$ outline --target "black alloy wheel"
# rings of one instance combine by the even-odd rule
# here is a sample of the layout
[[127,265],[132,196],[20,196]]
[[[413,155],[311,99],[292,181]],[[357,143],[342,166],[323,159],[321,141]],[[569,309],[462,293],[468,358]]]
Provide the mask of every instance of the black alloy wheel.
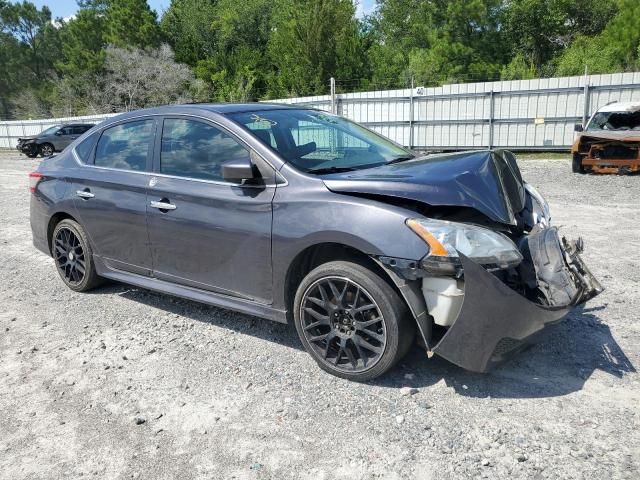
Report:
[[330,262],[315,269],[303,280],[295,300],[295,320],[298,333],[305,348],[322,368],[339,377],[360,381],[370,380],[389,370],[408,350],[414,337],[414,325],[404,302],[390,286],[375,273],[363,266],[348,262]]
[[78,285],[84,278],[86,271],[86,263],[85,254],[79,239],[70,228],[62,228],[57,231],[54,246],[54,257],[57,265],[67,283]]
[[351,372],[360,372],[374,366],[380,359],[386,347],[386,330],[381,311],[369,293],[361,286],[349,279],[337,277],[325,277],[311,285],[304,294],[301,315],[305,336],[311,346],[324,361],[329,363],[335,368]]
[[96,272],[92,256],[92,251],[82,227],[76,222],[70,219],[66,219],[58,223],[53,232],[51,242],[51,249],[58,273],[66,285],[74,291],[86,291],[92,289],[100,283],[100,278]]

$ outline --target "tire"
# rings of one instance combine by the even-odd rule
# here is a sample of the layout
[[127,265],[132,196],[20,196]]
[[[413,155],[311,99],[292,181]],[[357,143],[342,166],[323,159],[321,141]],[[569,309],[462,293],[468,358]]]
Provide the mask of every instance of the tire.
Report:
[[582,157],[578,154],[574,154],[573,156],[572,163],[572,171],[573,173],[577,173],[584,174],[585,172],[584,168],[581,161]]
[[39,146],[39,153],[44,157],[48,157],[54,154],[54,146],[49,143],[45,143]]
[[93,289],[102,283],[102,279],[97,275],[90,244],[84,231],[78,223],[70,219],[64,219],[57,224],[53,231],[51,241],[53,258],[59,275],[67,287],[78,292],[85,292]]
[[38,147],[34,146],[28,149],[29,150],[24,151],[25,155],[30,158],[34,158],[38,156],[39,151]]
[[302,281],[297,290],[294,301],[294,323],[303,346],[322,369],[338,377],[359,382],[371,380],[387,372],[408,352],[415,338],[415,324],[405,303],[391,286],[375,272],[359,264],[345,261],[334,261],[319,266],[309,273]]

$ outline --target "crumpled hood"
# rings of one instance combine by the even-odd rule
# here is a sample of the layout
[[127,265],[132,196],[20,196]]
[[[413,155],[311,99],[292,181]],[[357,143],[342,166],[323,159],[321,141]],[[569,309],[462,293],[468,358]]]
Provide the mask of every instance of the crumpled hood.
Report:
[[38,138],[38,136],[36,135],[34,136],[23,136],[18,138],[18,141],[23,141],[34,140]]
[[593,139],[600,140],[612,140],[624,142],[640,142],[640,131],[611,131],[599,130],[597,131],[588,131],[581,134],[581,140]]
[[495,221],[515,226],[515,214],[524,208],[525,196],[524,184],[513,153],[506,151],[490,151],[486,150],[447,154],[434,154],[404,162],[355,171],[325,175],[323,181],[329,190],[341,193],[376,195],[409,199],[433,206],[456,206],[473,208]]

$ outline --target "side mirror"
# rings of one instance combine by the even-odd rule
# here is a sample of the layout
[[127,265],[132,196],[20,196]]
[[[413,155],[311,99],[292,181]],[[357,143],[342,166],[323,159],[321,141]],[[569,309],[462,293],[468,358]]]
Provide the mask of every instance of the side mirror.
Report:
[[577,132],[582,132],[583,130],[583,125],[581,124],[575,124],[574,127],[574,131]]
[[253,165],[249,156],[246,157],[225,162],[222,165],[222,176],[225,181],[241,183],[246,180],[254,179],[256,176]]

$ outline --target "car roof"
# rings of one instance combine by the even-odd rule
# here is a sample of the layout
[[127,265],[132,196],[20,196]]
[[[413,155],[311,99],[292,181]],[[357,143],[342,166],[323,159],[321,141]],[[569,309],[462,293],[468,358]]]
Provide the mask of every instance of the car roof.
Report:
[[277,103],[255,102],[249,103],[199,103],[180,105],[182,107],[191,107],[191,106],[211,111],[222,114],[247,112],[252,111],[262,111],[278,109],[289,109],[297,107],[285,104]]
[[614,102],[601,107],[597,112],[633,112],[640,111],[640,102]]
[[109,124],[133,118],[149,115],[173,115],[208,112],[225,115],[236,113],[277,110],[296,109],[312,109],[311,107],[296,105],[291,105],[276,103],[254,102],[256,103],[195,103],[168,105],[137,110],[134,110],[116,115],[108,119]]

